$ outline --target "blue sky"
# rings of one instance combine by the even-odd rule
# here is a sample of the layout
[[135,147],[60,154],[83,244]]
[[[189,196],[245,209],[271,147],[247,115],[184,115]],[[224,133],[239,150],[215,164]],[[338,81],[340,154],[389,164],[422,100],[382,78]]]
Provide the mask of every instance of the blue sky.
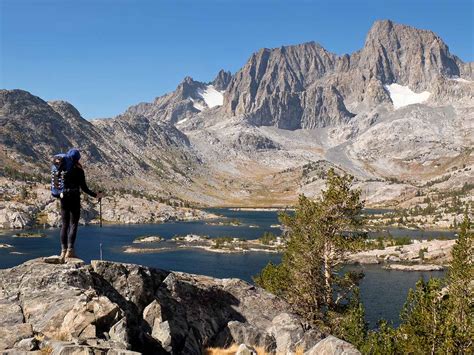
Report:
[[46,100],[59,99],[67,100],[77,107],[85,118],[112,117],[122,112],[130,105],[151,99],[174,89],[187,74],[197,80],[211,81],[221,68],[235,72],[244,64],[251,53],[263,47],[275,47],[315,40],[336,54],[350,53],[362,47],[366,34],[375,19],[391,19],[397,22],[435,31],[449,46],[451,51],[465,61],[474,61],[474,20],[472,0],[394,0],[390,1],[322,0],[318,1],[286,0],[172,0],[166,1],[121,0],[0,0],[0,88],[22,88]]

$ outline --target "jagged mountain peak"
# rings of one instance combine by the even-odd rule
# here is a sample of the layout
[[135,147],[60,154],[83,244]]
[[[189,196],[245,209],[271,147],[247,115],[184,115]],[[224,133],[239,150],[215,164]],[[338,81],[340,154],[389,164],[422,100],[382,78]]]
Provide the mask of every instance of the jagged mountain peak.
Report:
[[[278,125],[295,128],[299,128],[298,117],[292,117],[296,124],[285,125],[283,121],[284,117],[294,116],[294,112],[283,112],[286,105],[290,102],[297,104],[302,100],[297,93],[301,93],[310,87],[327,73],[333,70],[336,62],[336,56],[314,42],[299,44],[272,49],[264,48],[253,54],[242,69],[235,74],[228,88],[224,102],[224,109],[227,114],[234,115],[250,115],[253,122],[275,122],[279,122]],[[271,106],[282,100],[281,105],[282,110],[278,110],[282,115],[276,118],[267,116],[272,112],[276,112],[267,105]]]
[[142,103],[129,107],[123,115],[131,119],[136,116],[143,116],[152,120],[167,122],[174,124],[197,114],[202,111],[218,106],[221,106],[223,102],[223,93],[230,81],[232,77],[231,73],[221,70],[214,81],[209,83],[205,83],[194,80],[191,76],[186,76],[173,92],[155,98],[153,102],[149,103]]
[[420,29],[409,25],[401,24],[396,23],[391,20],[387,19],[383,19],[374,21],[366,37],[367,39],[370,38],[389,36],[396,35],[400,36],[402,33],[409,34],[416,36],[429,36],[439,40],[442,40],[437,34],[430,30]]
[[[183,99],[188,99],[188,98],[196,96],[196,92],[200,89],[204,88],[206,86],[203,82],[196,81],[191,77],[190,76],[186,76],[183,80],[178,86],[175,92],[177,94]],[[159,98],[158,97],[155,101],[159,100]]]
[[[252,54],[245,66],[234,75],[224,99],[224,112],[228,115],[245,117],[250,122],[257,125],[275,125],[281,128],[295,129],[306,127],[319,127],[337,125],[353,115],[345,106],[347,102],[356,109],[363,106],[367,109],[383,103],[391,103],[388,93],[384,91],[384,85],[398,84],[415,93],[430,92],[440,92],[439,85],[443,78],[472,77],[472,65],[463,63],[449,52],[449,48],[438,35],[431,31],[394,23],[390,20],[379,20],[374,23],[367,35],[364,48],[350,55],[336,56],[315,42],[311,42],[271,49],[264,48]],[[312,98],[318,101],[307,100]]]
[[[331,53],[315,42],[308,42],[301,44],[286,46],[272,49],[264,48],[253,54],[243,68],[234,75],[224,98],[224,110],[227,114],[247,117],[248,121],[256,125],[275,125],[281,128],[296,129],[308,126],[303,121],[311,121],[310,127],[319,127],[332,122],[341,121],[342,116],[346,117],[346,110],[343,103],[333,97],[327,101],[335,104],[336,109],[317,109],[317,103],[310,100],[325,100],[319,93],[323,92],[333,96],[332,90],[315,90],[318,81],[328,73],[333,72],[337,61],[337,56]],[[340,107],[344,113],[336,114]],[[317,123],[318,119],[325,124]],[[305,94],[308,89],[311,93]],[[313,114],[317,116],[308,117]]]
[[211,83],[217,91],[225,91],[227,88],[232,78],[232,75],[230,71],[226,71],[222,68],[218,73],[216,77]]
[[437,81],[440,76],[449,77],[459,76],[460,72],[458,59],[449,53],[449,48],[440,37],[431,31],[395,23],[389,20],[381,20],[374,23],[367,36],[363,49],[353,55],[352,66],[367,72],[369,78],[375,77],[385,84],[398,83],[420,91],[428,89]]
[[286,65],[290,68],[292,68],[296,65],[296,69],[300,68],[304,70],[305,66],[297,62],[310,62],[315,60],[315,57],[327,57],[334,61],[335,55],[327,50],[318,43],[311,41],[303,43],[291,45],[287,45],[275,48],[263,48],[252,54],[252,55],[243,69],[249,65],[252,65],[253,63],[265,65],[269,62],[277,62],[282,59],[286,59],[286,63],[284,62],[278,63],[281,65]]

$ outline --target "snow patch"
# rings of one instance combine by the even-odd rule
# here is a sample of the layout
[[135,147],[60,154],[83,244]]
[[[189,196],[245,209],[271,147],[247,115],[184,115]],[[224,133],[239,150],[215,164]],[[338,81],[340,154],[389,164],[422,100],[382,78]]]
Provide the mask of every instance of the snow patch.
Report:
[[421,103],[427,100],[431,94],[430,92],[426,91],[420,93],[416,93],[411,90],[408,86],[404,86],[393,83],[395,84],[385,85],[385,87],[388,91],[391,99],[393,103],[395,109],[399,109],[399,108],[413,104]]
[[198,93],[199,96],[202,97],[206,104],[209,108],[212,108],[216,106],[222,106],[223,104],[223,92],[221,92],[215,89],[213,85],[209,85],[203,90],[199,90]]

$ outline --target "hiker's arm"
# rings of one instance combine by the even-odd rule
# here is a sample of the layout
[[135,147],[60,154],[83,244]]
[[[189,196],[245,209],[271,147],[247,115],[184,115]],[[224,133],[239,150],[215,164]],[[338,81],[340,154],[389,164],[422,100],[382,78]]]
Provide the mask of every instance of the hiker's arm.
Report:
[[97,194],[89,189],[86,183],[85,179],[85,175],[83,170],[81,170],[81,182],[80,186],[82,190],[83,191],[87,194],[93,197],[97,197]]

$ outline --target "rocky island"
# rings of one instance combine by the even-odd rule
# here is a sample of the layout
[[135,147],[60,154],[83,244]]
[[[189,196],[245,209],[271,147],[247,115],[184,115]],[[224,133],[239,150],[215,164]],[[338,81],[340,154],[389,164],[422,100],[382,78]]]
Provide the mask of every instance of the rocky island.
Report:
[[[200,249],[217,253],[234,253],[257,252],[276,253],[280,251],[284,244],[283,238],[273,235],[269,236],[265,234],[260,239],[245,239],[233,237],[223,237],[211,238],[208,236],[190,234],[182,236],[175,236],[171,239],[167,240],[158,236],[145,236],[136,238],[132,244],[146,244],[146,247],[126,246],[123,248],[125,253],[139,254],[144,253],[155,253],[167,250],[180,248],[193,249]],[[149,246],[152,242],[156,245],[153,247]]]
[[[415,271],[440,271],[448,264],[451,258],[451,252],[456,240],[414,240],[402,241],[408,244],[388,246],[378,245],[375,240],[369,239],[364,250],[347,254],[344,259],[346,264],[381,264],[386,270]],[[234,237],[222,237],[212,238],[205,236],[190,234],[182,236],[176,236],[167,240],[159,236],[144,236],[136,238],[133,242],[134,246],[124,246],[123,252],[131,254],[139,254],[156,253],[179,249],[198,249],[216,253],[245,253],[249,252],[280,253],[285,244],[284,238],[270,234],[264,234],[261,238],[248,240]]]
[[163,270],[136,265],[95,260],[88,266],[78,259],[71,259],[65,264],[51,264],[40,258],[29,261],[10,269],[0,270],[0,351],[4,354],[34,353],[39,354],[74,354],[83,353],[106,354],[202,354],[210,347],[227,347],[233,344],[244,344],[250,348],[254,346],[262,348],[269,354],[293,354],[297,352],[307,354],[360,354],[353,346],[317,329],[305,327],[301,319],[292,313],[288,305],[277,297],[259,288],[238,279],[218,279],[210,277]]
[[438,271],[444,269],[443,265],[448,264],[451,259],[451,253],[452,249],[455,244],[456,240],[424,240],[420,241],[416,240],[411,242],[413,244],[386,247],[382,249],[365,250],[357,253],[353,253],[346,256],[346,262],[352,264],[385,264],[385,269],[408,271]]

